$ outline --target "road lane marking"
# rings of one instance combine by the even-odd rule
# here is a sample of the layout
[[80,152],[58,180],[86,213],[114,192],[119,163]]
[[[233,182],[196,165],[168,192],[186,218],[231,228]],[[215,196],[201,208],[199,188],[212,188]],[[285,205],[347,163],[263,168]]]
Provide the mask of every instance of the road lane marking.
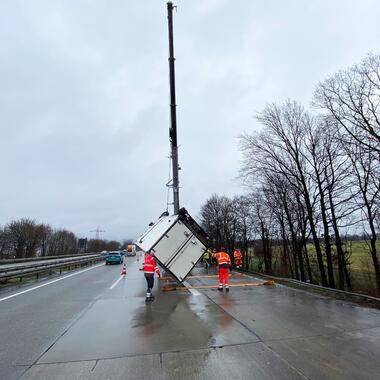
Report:
[[202,294],[197,290],[195,289],[192,289],[192,287],[187,281],[183,281],[183,283],[188,290],[195,296],[198,296]]
[[80,271],[48,282],[25,290],[2,298],[0,298],[0,302],[10,299],[19,295],[21,295],[29,292],[43,287],[57,282],[74,276],[85,272],[105,265],[102,262],[102,264],[96,265],[90,268],[85,269]]
[[112,290],[120,281],[120,280],[124,278],[124,276],[120,276],[113,284],[109,289]]

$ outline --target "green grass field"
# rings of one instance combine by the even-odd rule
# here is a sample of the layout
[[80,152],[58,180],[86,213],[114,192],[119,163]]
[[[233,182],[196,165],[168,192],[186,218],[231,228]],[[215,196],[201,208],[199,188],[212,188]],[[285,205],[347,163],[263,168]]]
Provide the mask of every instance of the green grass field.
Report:
[[[376,290],[374,269],[370,252],[369,242],[362,240],[345,242],[344,249],[347,253],[352,289],[357,291],[376,296],[380,296],[378,291]],[[281,277],[289,277],[288,270],[283,265],[283,259],[281,256],[281,246],[272,246],[272,267],[273,275],[277,275]],[[319,271],[314,244],[310,243],[307,246],[313,277],[313,283],[319,283]],[[254,249],[250,250],[250,270],[254,271],[263,272],[264,268],[263,258],[255,255]],[[335,278],[338,279],[337,267],[336,248],[332,245],[333,254]],[[377,243],[378,255],[380,258],[380,242]],[[322,244],[322,250],[324,254],[324,248]]]
[[[348,261],[350,265],[350,271],[369,272],[373,272],[373,268],[372,259],[370,252],[369,242],[362,240],[356,241],[349,241],[344,244],[344,250],[348,252]],[[315,259],[315,247],[313,243],[309,243],[307,247],[311,259]],[[380,258],[380,242],[377,242],[377,248]],[[332,246],[333,254],[336,254],[336,250],[335,245]]]

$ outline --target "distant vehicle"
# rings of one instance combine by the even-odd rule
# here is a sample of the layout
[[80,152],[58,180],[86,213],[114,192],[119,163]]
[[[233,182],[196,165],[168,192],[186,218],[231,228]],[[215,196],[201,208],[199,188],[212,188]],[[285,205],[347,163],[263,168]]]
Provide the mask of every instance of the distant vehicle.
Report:
[[131,257],[132,256],[136,256],[136,246],[133,244],[131,244],[127,246],[127,256]]
[[111,264],[122,264],[123,262],[123,257],[120,253],[119,251],[111,251],[113,252],[109,252],[107,256],[105,261],[106,263],[106,265]]
[[131,244],[127,246],[127,251],[126,255],[129,257],[134,256],[136,256],[136,246],[133,244]]
[[106,257],[108,255],[108,251],[103,251],[100,253],[102,257]]

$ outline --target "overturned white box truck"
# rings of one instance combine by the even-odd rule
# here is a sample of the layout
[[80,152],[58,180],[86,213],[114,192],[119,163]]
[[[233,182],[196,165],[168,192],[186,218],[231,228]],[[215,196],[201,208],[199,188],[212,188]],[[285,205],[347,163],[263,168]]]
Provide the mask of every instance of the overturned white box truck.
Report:
[[146,252],[151,251],[161,266],[171,273],[178,281],[182,282],[200,259],[207,248],[207,236],[205,232],[189,214],[185,208],[180,208],[178,215],[168,215],[164,213],[145,233],[136,240],[136,245]]

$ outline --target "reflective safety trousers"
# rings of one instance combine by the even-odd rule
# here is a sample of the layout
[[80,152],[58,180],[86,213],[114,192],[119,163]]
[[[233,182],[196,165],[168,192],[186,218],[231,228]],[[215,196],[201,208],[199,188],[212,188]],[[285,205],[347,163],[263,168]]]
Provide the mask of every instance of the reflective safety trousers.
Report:
[[219,267],[219,287],[220,289],[223,285],[223,284],[227,287],[228,287],[229,273],[229,268],[227,268]]

